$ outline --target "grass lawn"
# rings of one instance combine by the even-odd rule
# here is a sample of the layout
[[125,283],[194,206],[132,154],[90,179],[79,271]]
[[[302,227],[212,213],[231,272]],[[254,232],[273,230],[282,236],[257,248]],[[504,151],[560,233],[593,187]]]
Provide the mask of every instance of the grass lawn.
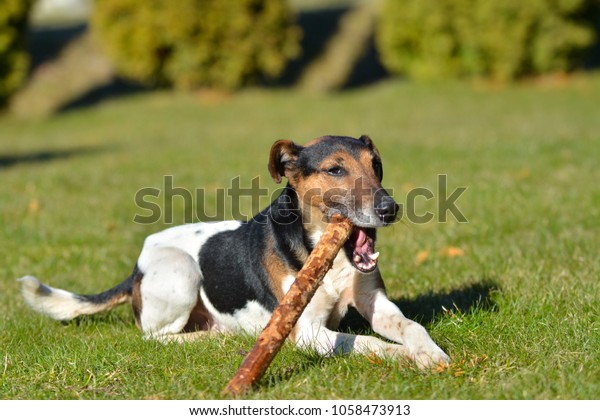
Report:
[[[136,192],[144,187],[163,188],[164,175],[173,175],[175,187],[207,189],[206,212],[216,211],[214,192],[239,174],[243,187],[258,175],[262,186],[275,190],[266,168],[269,148],[275,139],[290,138],[302,143],[322,134],[371,135],[384,156],[384,184],[402,204],[413,187],[427,187],[437,194],[437,174],[447,174],[448,188],[469,187],[456,203],[469,223],[458,223],[450,214],[446,223],[416,224],[407,219],[379,233],[380,266],[392,299],[410,316],[421,321],[454,361],[448,370],[428,375],[394,361],[360,357],[322,357],[285,346],[250,399],[597,399],[600,395],[600,75],[578,77],[556,85],[524,85],[500,89],[456,84],[421,86],[395,81],[321,98],[292,91],[249,90],[232,97],[214,97],[160,92],[140,94],[36,121],[0,117],[0,246],[2,250],[0,307],[3,323],[0,332],[0,399],[215,399],[254,342],[252,337],[223,337],[182,345],[164,345],[141,340],[128,307],[63,325],[33,313],[22,303],[16,278],[30,273],[50,285],[93,294],[117,283],[130,273],[145,236],[167,226],[163,221],[152,224],[133,224],[133,217],[142,210],[133,202]],[[417,213],[436,212],[436,200],[417,200]],[[174,222],[184,222],[183,200],[175,200]],[[370,333],[368,327],[353,318],[343,328]]]

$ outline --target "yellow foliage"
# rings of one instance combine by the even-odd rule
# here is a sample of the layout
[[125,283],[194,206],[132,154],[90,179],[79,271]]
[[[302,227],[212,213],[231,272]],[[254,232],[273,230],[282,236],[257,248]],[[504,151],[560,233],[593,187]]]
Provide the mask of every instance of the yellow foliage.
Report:
[[92,27],[99,41],[122,75],[144,84],[173,86],[183,89],[210,87],[230,90],[264,79],[277,77],[282,73],[288,61],[299,53],[300,30],[294,25],[291,12],[284,0],[98,0],[92,19]]

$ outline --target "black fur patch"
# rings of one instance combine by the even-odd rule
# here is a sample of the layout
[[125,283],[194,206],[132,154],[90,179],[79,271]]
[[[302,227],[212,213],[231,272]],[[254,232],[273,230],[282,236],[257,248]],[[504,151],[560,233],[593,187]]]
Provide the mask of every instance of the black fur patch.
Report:
[[137,263],[131,275],[114,287],[108,290],[98,294],[92,295],[79,295],[75,297],[81,301],[88,302],[96,304],[102,304],[107,302],[119,296],[130,295],[132,291],[135,276],[140,272]]
[[302,149],[298,159],[297,166],[302,169],[303,176],[307,176],[317,171],[322,161],[332,154],[341,150],[346,151],[356,159],[359,159],[360,151],[369,150],[369,148],[363,141],[350,137],[328,136],[308,147]]
[[[270,311],[274,310],[278,302],[272,289],[268,274],[263,264],[263,258],[267,251],[267,243],[275,243],[274,251],[289,267],[291,272],[298,271],[304,263],[293,250],[303,250],[307,255],[310,251],[306,249],[302,220],[299,213],[296,193],[288,186],[272,204],[248,222],[241,225],[238,229],[219,233],[211,237],[203,246],[199,253],[199,262],[203,274],[202,287],[212,305],[220,312],[230,314],[245,307],[248,301],[255,300]],[[267,237],[274,239],[276,241],[267,241]]]
[[39,287],[36,289],[35,293],[40,296],[50,296],[52,293],[52,289],[47,286],[43,284],[40,283]]

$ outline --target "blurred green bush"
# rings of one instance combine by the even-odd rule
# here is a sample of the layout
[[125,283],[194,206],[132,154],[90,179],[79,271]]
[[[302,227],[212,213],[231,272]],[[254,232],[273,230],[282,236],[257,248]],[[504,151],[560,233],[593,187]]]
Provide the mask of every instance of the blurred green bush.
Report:
[[583,55],[594,42],[595,36],[593,26],[600,0],[385,0],[380,16],[377,31],[377,44],[383,63],[390,72],[422,80],[464,77],[479,77],[502,81],[508,81],[523,77],[555,72],[565,72],[571,70],[581,63]]
[[21,86],[27,75],[29,66],[29,57],[25,46],[28,18],[30,9],[33,2],[32,0],[0,0],[0,107],[6,105],[8,98]]
[[288,61],[299,53],[300,30],[293,24],[293,17],[286,0],[97,0],[91,22],[94,33],[106,53],[123,76],[147,85],[160,86],[173,86],[184,89],[207,87],[234,89],[257,81],[278,77],[283,71]]

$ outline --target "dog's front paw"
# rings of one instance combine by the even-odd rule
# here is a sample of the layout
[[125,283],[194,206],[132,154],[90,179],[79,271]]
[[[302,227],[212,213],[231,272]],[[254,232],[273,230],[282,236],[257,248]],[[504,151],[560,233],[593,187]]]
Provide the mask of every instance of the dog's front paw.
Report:
[[447,354],[437,346],[432,349],[426,349],[422,348],[417,351],[411,354],[411,358],[415,363],[419,369],[424,370],[429,370],[439,368],[445,368],[450,364],[451,360]]

